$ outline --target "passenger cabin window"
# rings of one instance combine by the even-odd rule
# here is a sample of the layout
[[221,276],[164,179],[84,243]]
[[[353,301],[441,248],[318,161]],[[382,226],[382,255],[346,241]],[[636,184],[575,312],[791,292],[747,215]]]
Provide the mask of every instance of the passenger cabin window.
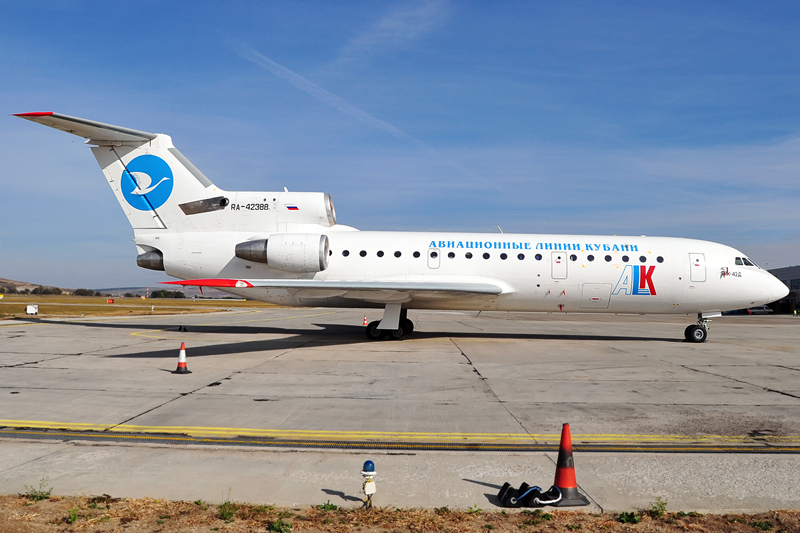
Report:
[[448,255],[449,258],[451,259],[455,258],[455,253],[453,252],[449,252]]
[[342,254],[345,258],[346,257],[348,256],[350,252],[347,250],[343,250]]
[[415,258],[419,258],[420,257],[420,253],[417,251],[416,250],[413,254],[414,259]]
[[382,251],[378,251],[377,254],[378,257],[382,257],[384,256],[384,252]]
[[402,255],[400,251],[395,251],[394,254],[395,257],[398,258],[402,256],[400,255]]
[[473,256],[474,255],[470,252],[467,252],[465,255],[465,256],[467,259],[471,259]]
[[587,256],[587,260],[590,262],[593,262],[594,260],[594,256],[590,254],[590,255]]
[[506,260],[507,258],[507,254],[505,253],[501,253],[500,257],[502,260]]

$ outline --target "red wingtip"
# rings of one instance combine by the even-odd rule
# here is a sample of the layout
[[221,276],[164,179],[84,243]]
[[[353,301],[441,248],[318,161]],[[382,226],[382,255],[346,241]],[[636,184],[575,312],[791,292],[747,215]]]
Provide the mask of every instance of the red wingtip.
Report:
[[23,117],[30,116],[48,116],[53,115],[53,112],[31,112],[29,113],[24,113],[14,114],[13,116]]

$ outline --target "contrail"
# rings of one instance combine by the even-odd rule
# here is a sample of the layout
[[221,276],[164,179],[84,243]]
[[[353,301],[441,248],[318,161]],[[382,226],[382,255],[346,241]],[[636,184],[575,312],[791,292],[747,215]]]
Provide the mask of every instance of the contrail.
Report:
[[315,84],[285,67],[269,59],[250,47],[240,42],[232,42],[233,49],[243,58],[264,68],[320,101],[373,127],[401,139],[407,140],[425,146],[422,142],[416,139],[397,128],[375,117]]
[[413,143],[428,153],[469,176],[484,187],[492,189],[499,189],[498,185],[453,161],[421,141],[386,122],[376,118],[368,113],[333,94],[287,68],[266,57],[242,42],[231,40],[230,45],[241,57],[269,71],[320,101],[360,121],[397,138]]

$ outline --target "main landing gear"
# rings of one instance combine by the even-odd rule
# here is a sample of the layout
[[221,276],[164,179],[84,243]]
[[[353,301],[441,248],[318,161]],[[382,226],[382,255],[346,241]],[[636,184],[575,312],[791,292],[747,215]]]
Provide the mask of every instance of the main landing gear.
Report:
[[414,328],[413,322],[407,318],[407,309],[402,309],[399,304],[387,304],[385,309],[384,316],[382,320],[370,322],[366,327],[366,335],[369,340],[378,340],[382,339],[399,340],[405,338],[413,332]]
[[698,314],[698,320],[696,324],[689,325],[685,330],[684,335],[687,342],[700,343],[707,341],[710,319],[706,318],[701,314]]

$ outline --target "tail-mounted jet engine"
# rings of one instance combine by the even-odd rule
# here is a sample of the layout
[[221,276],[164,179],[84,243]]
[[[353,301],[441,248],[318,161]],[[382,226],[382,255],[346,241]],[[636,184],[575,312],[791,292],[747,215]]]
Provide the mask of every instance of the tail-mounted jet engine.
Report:
[[138,255],[136,259],[136,262],[139,267],[152,270],[163,271],[165,270],[164,263],[164,258],[162,252],[156,249],[154,249]]
[[276,210],[278,223],[301,224],[315,224],[325,227],[330,227],[336,225],[336,214],[331,195],[327,193],[305,192],[279,192],[275,198],[279,206]]
[[311,273],[323,271],[328,267],[329,247],[329,240],[326,235],[312,234],[273,234],[268,239],[249,241],[237,244],[235,248],[236,257],[249,261],[265,263],[273,268],[284,271],[298,273]]

